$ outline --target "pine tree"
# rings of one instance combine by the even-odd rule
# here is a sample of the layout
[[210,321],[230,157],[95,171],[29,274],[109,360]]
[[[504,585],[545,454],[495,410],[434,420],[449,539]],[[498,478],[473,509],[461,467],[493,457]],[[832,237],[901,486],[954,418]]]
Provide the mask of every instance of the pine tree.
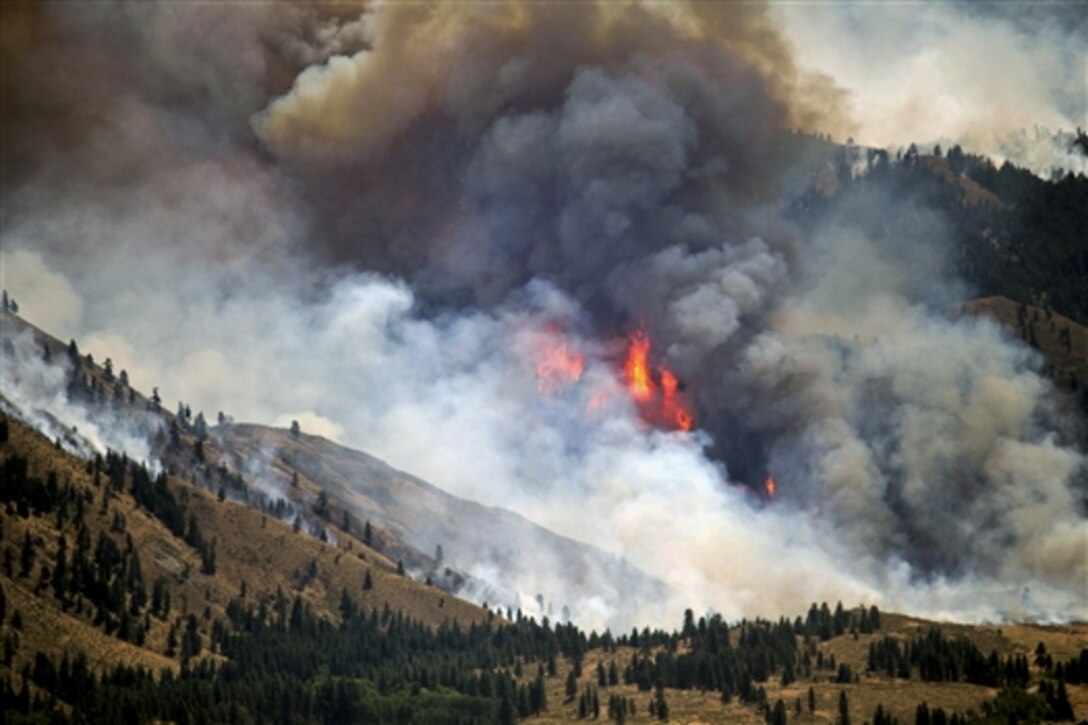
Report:
[[848,699],[845,691],[840,691],[838,710],[839,713],[837,721],[837,725],[850,725],[850,719]]
[[68,573],[67,550],[67,544],[66,537],[61,535],[58,542],[58,549],[52,573],[52,586],[56,599],[61,602],[64,608],[67,608]]
[[201,569],[201,573],[207,575],[214,575],[216,572],[216,541],[213,540],[211,544],[203,549],[201,553],[202,557]]
[[785,705],[782,699],[778,699],[775,704],[771,714],[770,722],[774,725],[787,725],[788,720],[787,717]]
[[657,718],[662,721],[667,721],[669,717],[669,707],[665,699],[663,688],[659,687],[655,698],[656,703],[655,712]]
[[25,577],[29,576],[33,567],[35,555],[34,543],[28,530],[25,532],[20,557],[20,576]]
[[1074,712],[1071,704],[1069,700],[1065,681],[1060,679],[1051,705],[1053,712],[1054,719],[1060,721],[1070,721],[1074,720]]
[[168,631],[165,655],[168,657],[172,658],[176,655],[178,642],[177,639],[177,634],[176,625],[172,624],[171,625]]
[[535,695],[534,712],[547,711],[547,698],[543,672],[539,668],[534,683],[534,691]]

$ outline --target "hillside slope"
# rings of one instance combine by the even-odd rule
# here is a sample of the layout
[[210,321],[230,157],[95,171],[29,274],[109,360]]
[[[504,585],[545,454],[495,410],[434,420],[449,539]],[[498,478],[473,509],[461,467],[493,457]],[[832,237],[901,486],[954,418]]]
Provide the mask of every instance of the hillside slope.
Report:
[[984,315],[1006,327],[1015,335],[1040,352],[1047,364],[1045,371],[1059,389],[1066,390],[1080,402],[1088,414],[1088,328],[1049,308],[1017,303],[1007,298],[998,296],[977,299],[966,302],[951,311],[956,315]]
[[604,598],[620,618],[626,617],[624,590],[655,591],[663,586],[626,562],[593,547],[553,533],[508,510],[464,501],[366,454],[309,434],[223,420],[213,426],[180,402],[176,414],[164,409],[156,389],[148,396],[129,386],[125,378],[79,352],[75,340],[66,345],[12,313],[0,310],[0,329],[7,341],[9,366],[26,368],[25,377],[48,377],[43,367],[57,379],[52,388],[16,399],[26,386],[11,384],[0,398],[0,404],[60,440],[64,446],[85,456],[116,440],[128,445],[134,456],[151,456],[174,474],[203,489],[257,509],[271,517],[297,523],[305,532],[334,541],[368,534],[370,543],[415,576],[454,593],[514,610],[529,605],[556,618],[572,602],[554,601],[550,591],[561,586],[541,573],[563,571],[562,589],[570,596]]
[[[490,603],[518,608],[518,592],[503,582],[535,582],[538,588],[519,594],[544,599],[555,617],[568,602],[550,601],[548,580],[532,577],[534,570],[564,572],[563,590],[588,597],[602,596],[622,610],[622,591],[649,591],[661,585],[627,563],[594,548],[553,533],[508,510],[465,501],[362,452],[351,450],[316,436],[253,425],[227,425],[210,430],[212,444],[235,470],[245,470],[246,461],[259,484],[288,491],[296,473],[301,487],[312,481],[317,487],[306,495],[313,502],[322,490],[333,503],[328,519],[339,522],[345,509],[357,521],[370,521],[391,536],[385,544],[410,566],[451,589],[466,588],[467,592]],[[486,570],[490,584],[484,584],[474,573]],[[416,555],[404,548],[403,544],[427,555]],[[552,557],[547,566],[540,566],[543,556]],[[253,468],[253,461],[261,461],[258,471]]]
[[[5,508],[0,546],[12,567],[1,572],[9,613],[19,610],[22,621],[17,652],[8,667],[16,673],[40,650],[54,656],[82,650],[95,665],[126,663],[178,670],[179,655],[168,653],[168,635],[190,613],[198,616],[202,652],[209,648],[213,620],[225,617],[230,601],[238,600],[274,608],[299,596],[321,617],[340,618],[345,596],[364,611],[392,609],[434,626],[455,622],[465,626],[489,618],[484,610],[398,573],[396,564],[355,537],[343,534],[335,546],[306,535],[251,508],[223,500],[172,476],[157,476],[151,483],[154,498],[135,493],[144,469],[115,455],[84,462],[65,452],[17,420],[4,418],[0,457]],[[180,535],[170,529],[178,516],[183,523]]]
[[[909,724],[919,706],[967,716],[964,722],[1037,722],[1067,706],[1071,717],[1088,715],[1088,626],[965,626],[933,623],[877,611],[813,605],[806,618],[724,623],[719,617],[687,618],[680,630],[596,635],[519,616],[509,622],[398,573],[392,561],[342,529],[334,545],[171,475],[156,475],[116,454],[82,461],[15,419],[0,415],[0,486],[3,562],[0,568],[0,712],[8,723],[32,716],[99,722],[197,721],[376,722],[564,722],[588,718],[629,722],[787,722],[835,722],[844,705],[858,723],[881,711]],[[297,457],[307,442],[300,435],[298,448],[284,445],[285,455]]]

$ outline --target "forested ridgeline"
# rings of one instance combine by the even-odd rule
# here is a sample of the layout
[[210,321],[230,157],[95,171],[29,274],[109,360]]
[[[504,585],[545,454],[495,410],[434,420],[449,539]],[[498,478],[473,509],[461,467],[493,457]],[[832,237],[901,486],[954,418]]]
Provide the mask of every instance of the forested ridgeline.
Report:
[[[959,146],[920,148],[913,145],[893,156],[883,149],[834,144],[801,135],[788,139],[786,153],[802,160],[809,173],[795,198],[789,199],[791,216],[809,231],[826,222],[862,229],[872,240],[891,240],[908,259],[943,259],[935,274],[966,283],[964,297],[1004,296],[1019,304],[1054,310],[1084,325],[1088,320],[1088,177],[1056,168],[1047,180],[1007,162],[997,165],[985,157],[964,152]],[[1088,135],[1079,130],[1075,142],[1080,150],[1088,146]]]

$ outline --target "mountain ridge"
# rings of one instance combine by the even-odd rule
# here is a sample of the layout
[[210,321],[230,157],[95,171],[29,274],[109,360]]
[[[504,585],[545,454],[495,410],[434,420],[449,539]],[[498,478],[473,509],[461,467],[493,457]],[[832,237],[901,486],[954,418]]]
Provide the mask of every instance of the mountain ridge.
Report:
[[[543,581],[530,592],[502,585],[531,569],[522,562],[545,551],[566,574],[564,590],[589,597],[604,593],[622,616],[633,616],[621,594],[627,586],[664,594],[661,584],[628,563],[593,546],[556,534],[513,511],[461,499],[422,479],[399,470],[369,454],[306,433],[223,419],[218,426],[206,424],[202,413],[192,414],[182,402],[174,415],[157,402],[158,388],[149,396],[119,382],[120,374],[108,373],[88,355],[80,356],[74,339],[67,345],[10,311],[0,312],[0,327],[8,337],[30,334],[49,359],[68,357],[70,369],[67,394],[83,402],[88,410],[96,410],[110,422],[135,419],[136,434],[150,440],[149,452],[170,472],[188,471],[191,482],[288,520],[298,516],[314,537],[342,530],[346,511],[358,533],[367,524],[376,545],[415,574],[450,591],[461,591],[475,600],[505,607],[509,612],[530,605],[556,618],[573,602],[553,601]],[[69,445],[88,456],[93,447],[63,425],[52,426]],[[467,571],[487,558],[487,582]],[[322,490],[327,498],[322,515],[315,513]],[[435,556],[441,546],[443,562]]]

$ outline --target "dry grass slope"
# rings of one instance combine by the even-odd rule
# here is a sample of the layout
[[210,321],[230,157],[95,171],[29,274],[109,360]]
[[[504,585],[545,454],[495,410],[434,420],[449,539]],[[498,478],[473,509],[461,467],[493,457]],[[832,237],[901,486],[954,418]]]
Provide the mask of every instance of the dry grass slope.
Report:
[[[280,589],[289,599],[298,594],[323,616],[337,621],[341,595],[344,590],[365,610],[391,608],[434,627],[447,621],[465,625],[488,618],[486,610],[397,573],[395,563],[346,532],[337,531],[337,545],[326,544],[256,510],[227,501],[173,477],[168,485],[198,521],[204,538],[216,544],[217,564],[214,575],[202,574],[199,554],[138,505],[127,491],[110,496],[106,512],[100,506],[107,487],[104,481],[96,488],[86,463],[58,449],[44,437],[15,420],[10,420],[10,440],[0,445],[0,459],[17,452],[28,459],[30,474],[41,476],[55,470],[61,484],[70,483],[87,497],[85,520],[93,541],[105,531],[123,547],[125,535],[132,537],[148,591],[159,577],[166,582],[173,608],[164,622],[152,616],[144,647],[118,640],[92,624],[90,604],[63,612],[48,584],[40,585],[42,569],[54,561],[60,535],[54,516],[22,518],[10,510],[3,511],[3,534],[0,549],[10,548],[16,561],[26,531],[39,545],[34,567],[29,577],[0,575],[8,601],[8,613],[2,632],[17,637],[18,649],[13,662],[0,670],[17,674],[37,650],[51,654],[84,652],[94,667],[118,664],[142,665],[156,672],[179,667],[178,659],[165,656],[167,635],[171,623],[191,612],[199,616],[206,654],[211,620],[224,617],[228,601],[245,593],[247,601],[272,601]],[[124,517],[124,532],[109,532],[116,513]],[[11,614],[18,609],[23,623],[18,632],[12,628]],[[75,537],[71,520],[63,532],[70,543]],[[362,584],[369,570],[374,588],[365,591]]]

